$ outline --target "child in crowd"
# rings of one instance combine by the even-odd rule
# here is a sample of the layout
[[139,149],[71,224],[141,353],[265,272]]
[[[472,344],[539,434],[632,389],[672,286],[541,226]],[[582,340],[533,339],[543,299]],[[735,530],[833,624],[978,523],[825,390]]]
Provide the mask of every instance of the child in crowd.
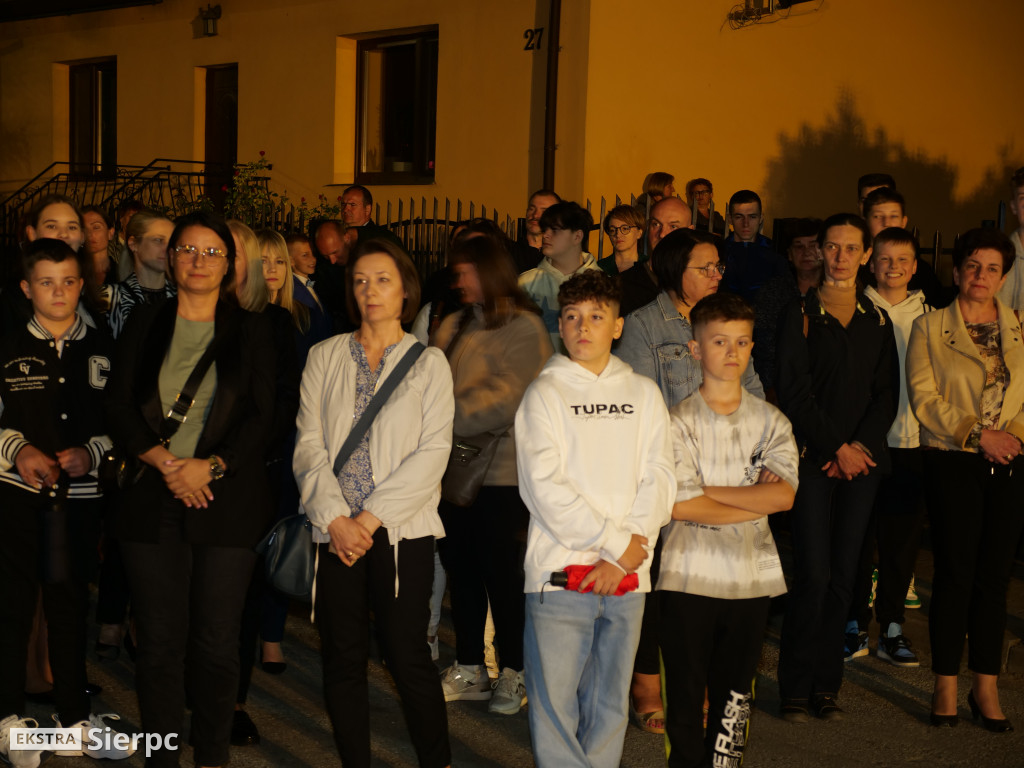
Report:
[[[798,454],[790,423],[777,408],[745,391],[740,380],[751,358],[754,315],[752,307],[735,295],[714,293],[697,302],[690,314],[694,337],[688,344],[690,352],[700,364],[704,378],[699,390],[670,409],[677,487],[671,522],[666,530],[657,587],[660,599],[660,641],[665,672],[666,730],[670,744],[669,766],[732,768],[740,765],[750,716],[753,680],[760,655],[771,598],[786,591],[781,565],[766,515],[791,508],[798,480]],[[709,705],[706,733],[701,720],[706,686]]]
[[[903,634],[905,599],[911,582],[924,520],[923,492],[923,464],[919,438],[919,425],[909,405],[905,365],[909,336],[915,319],[931,309],[922,291],[908,289],[918,267],[916,240],[908,230],[890,226],[876,233],[869,265],[877,286],[865,288],[865,295],[878,307],[885,310],[892,322],[899,359],[900,384],[897,416],[886,437],[892,464],[891,473],[881,480],[874,507],[878,554],[878,579],[874,610],[880,626],[877,656],[896,666],[919,667],[919,661]],[[867,626],[871,610],[846,627],[848,637],[858,634],[858,650],[867,651]],[[869,585],[865,580],[855,597],[862,605]]]
[[[524,649],[533,753],[539,768],[619,766],[627,721],[627,696],[646,593],[650,590],[649,558],[660,529],[670,518],[673,472],[667,412],[657,386],[611,355],[611,343],[622,334],[623,319],[618,315],[622,292],[615,279],[598,270],[585,270],[566,281],[559,290],[559,332],[569,356],[553,355],[527,390],[515,420],[520,493],[531,513],[525,562],[526,619]],[[575,591],[544,588],[554,572],[573,566],[593,566]],[[635,574],[635,588],[619,595],[621,581]]]
[[0,384],[0,507],[4,512],[4,534],[0,539],[0,598],[5,609],[0,648],[0,757],[22,768],[38,766],[44,754],[36,749],[11,752],[11,728],[35,727],[35,721],[22,718],[28,641],[39,591],[48,625],[48,641],[58,725],[79,729],[83,747],[57,753],[121,759],[133,754],[131,749],[89,748],[90,730],[108,728],[98,716],[91,714],[86,685],[86,646],[89,580],[95,573],[102,501],[95,473],[104,453],[111,445],[103,423],[103,392],[110,369],[111,340],[87,325],[77,312],[84,284],[82,263],[68,242],[43,237],[26,245],[20,286],[34,312],[27,325],[5,336],[0,344],[0,364],[5,372]]

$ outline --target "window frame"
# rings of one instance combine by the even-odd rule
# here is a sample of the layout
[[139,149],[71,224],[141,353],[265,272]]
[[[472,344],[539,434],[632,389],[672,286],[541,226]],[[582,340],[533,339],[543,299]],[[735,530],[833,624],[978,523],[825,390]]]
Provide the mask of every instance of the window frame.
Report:
[[[439,66],[439,30],[436,25],[411,32],[378,35],[357,40],[355,75],[356,79],[354,183],[367,186],[396,185],[434,185],[436,178],[437,87],[437,70]],[[363,171],[364,140],[368,121],[365,113],[365,52],[387,48],[411,41],[416,42],[415,108],[413,171]],[[431,41],[438,47],[438,53],[433,72],[427,72],[427,45]],[[432,110],[428,106],[431,89],[433,97]]]

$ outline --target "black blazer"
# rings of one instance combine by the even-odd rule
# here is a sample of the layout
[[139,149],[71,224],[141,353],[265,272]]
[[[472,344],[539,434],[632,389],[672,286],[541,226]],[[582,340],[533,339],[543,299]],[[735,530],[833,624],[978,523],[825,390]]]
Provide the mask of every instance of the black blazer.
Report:
[[[265,457],[273,424],[276,392],[276,352],[270,319],[221,302],[217,306],[215,322],[218,334],[226,328],[230,336],[214,360],[218,385],[194,455],[200,459],[216,454],[228,464],[226,477],[210,485],[214,498],[207,509],[190,509],[183,507],[185,540],[191,543],[224,546],[253,547],[264,534],[272,513],[271,493],[266,479]],[[121,335],[106,390],[106,408],[111,438],[137,456],[158,444],[158,430],[163,417],[157,378],[172,338],[177,310],[177,298],[170,298],[160,304],[138,308]],[[148,466],[137,483],[119,493],[114,505],[114,535],[126,541],[157,543],[159,536],[161,510],[168,500],[177,505],[158,471]]]

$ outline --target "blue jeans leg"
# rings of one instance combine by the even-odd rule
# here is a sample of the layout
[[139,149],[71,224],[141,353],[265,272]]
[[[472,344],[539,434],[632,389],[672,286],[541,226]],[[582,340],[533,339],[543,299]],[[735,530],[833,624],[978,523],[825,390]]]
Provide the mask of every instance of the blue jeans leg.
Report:
[[645,595],[636,592],[618,597],[607,597],[564,591],[550,591],[543,593],[526,594],[526,622],[524,642],[525,670],[533,751],[538,768],[616,768],[620,763],[627,720],[629,684],[640,631]]

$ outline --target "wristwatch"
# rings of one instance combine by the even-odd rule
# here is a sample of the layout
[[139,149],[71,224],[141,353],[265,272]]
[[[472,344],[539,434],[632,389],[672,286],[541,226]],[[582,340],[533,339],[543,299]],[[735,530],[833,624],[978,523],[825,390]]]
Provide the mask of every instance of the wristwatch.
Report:
[[210,456],[208,459],[210,466],[210,471],[211,481],[222,479],[225,475],[225,471],[222,467],[221,460],[216,456]]

